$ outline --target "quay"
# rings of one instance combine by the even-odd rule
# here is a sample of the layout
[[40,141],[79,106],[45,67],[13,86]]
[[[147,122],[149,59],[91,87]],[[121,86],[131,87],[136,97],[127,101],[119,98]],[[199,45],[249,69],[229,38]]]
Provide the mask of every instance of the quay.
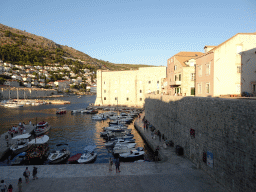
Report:
[[[5,154],[9,152],[11,144],[11,142],[12,138],[10,134],[8,134],[8,132],[5,133],[0,136],[0,159],[2,159],[5,155]],[[24,128],[25,126],[26,133],[32,133],[35,127],[36,126],[30,125],[25,125]],[[6,136],[8,136],[8,139],[9,145],[7,148]],[[18,133],[17,133],[12,136],[14,137],[18,135],[20,134]]]
[[[173,147],[169,147],[165,148],[160,145],[161,143],[158,138],[153,140],[149,129],[144,131],[142,117],[135,121],[136,128],[152,148],[160,146],[161,162],[120,163],[120,173],[116,173],[114,165],[112,171],[109,171],[109,165],[105,163],[93,164],[75,164],[53,165],[35,165],[38,169],[38,180],[32,180],[32,176],[30,176],[30,181],[27,185],[22,175],[26,166],[4,166],[0,167],[0,179],[4,179],[7,185],[11,184],[14,188],[14,192],[18,191],[17,183],[19,178],[21,177],[23,182],[23,192],[29,192],[33,191],[42,192],[48,191],[50,192],[91,191],[96,192],[109,191],[113,192],[118,191],[129,191],[156,192],[160,191],[181,192],[187,191],[192,192],[222,192],[227,191],[213,179],[201,169],[197,169],[196,165],[189,160],[175,154]],[[31,174],[33,169],[34,165],[29,165],[28,168]]]

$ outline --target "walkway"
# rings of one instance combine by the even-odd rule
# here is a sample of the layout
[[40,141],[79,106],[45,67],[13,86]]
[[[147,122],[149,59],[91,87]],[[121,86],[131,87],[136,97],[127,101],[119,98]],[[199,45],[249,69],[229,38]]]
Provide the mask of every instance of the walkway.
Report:
[[[112,172],[108,170],[108,164],[89,164],[81,165],[77,164],[73,165],[38,165],[38,180],[31,180],[29,184],[25,183],[22,174],[25,170],[25,166],[10,167],[6,166],[0,167],[0,179],[4,179],[7,184],[11,183],[14,187],[14,192],[18,191],[17,188],[17,182],[19,177],[22,177],[23,181],[23,192],[46,192],[57,192],[98,191],[108,191],[112,192],[117,191],[130,191],[155,192],[159,191],[182,192],[222,192],[227,191],[202,170],[196,168],[196,166],[190,161],[180,156],[176,155],[172,147],[164,148],[160,147],[160,152],[167,156],[169,160],[156,163],[154,162],[130,163],[121,163],[120,169],[121,173],[116,173],[114,168]],[[152,140],[151,142],[156,146],[160,144],[158,140],[153,140],[151,137],[150,131],[143,133]],[[31,173],[32,173],[33,166],[28,166]],[[141,120],[137,120],[140,126],[141,124]],[[142,127],[140,129],[144,131]]]

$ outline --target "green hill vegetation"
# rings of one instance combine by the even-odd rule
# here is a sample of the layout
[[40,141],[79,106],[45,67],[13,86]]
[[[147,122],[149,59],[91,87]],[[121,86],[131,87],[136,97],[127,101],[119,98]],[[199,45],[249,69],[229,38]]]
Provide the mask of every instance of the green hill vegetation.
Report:
[[86,54],[70,47],[57,44],[49,39],[16,29],[0,24],[0,59],[5,62],[9,62],[13,64],[38,66],[47,66],[53,64],[57,64],[61,66],[66,65],[74,65],[73,71],[78,71],[85,68],[90,69],[90,71],[96,71],[97,69],[120,70],[124,70],[137,69],[140,67],[150,67],[147,65],[117,64],[93,58]]

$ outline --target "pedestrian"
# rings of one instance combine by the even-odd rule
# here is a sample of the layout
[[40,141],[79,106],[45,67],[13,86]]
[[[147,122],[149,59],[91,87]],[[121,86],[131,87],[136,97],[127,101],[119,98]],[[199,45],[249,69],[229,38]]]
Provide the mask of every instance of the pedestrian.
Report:
[[113,161],[111,157],[110,156],[109,163],[109,171],[113,171],[112,170]]
[[37,174],[37,167],[33,167],[33,173],[32,171],[33,176],[33,180],[38,179]]
[[119,168],[120,166],[120,162],[118,157],[117,156],[115,163],[116,169],[116,173],[119,172],[121,172]]
[[23,174],[23,175],[25,178],[26,183],[29,183],[30,170],[29,172],[28,167],[26,167],[26,169]]
[[8,192],[12,192],[13,188],[11,184],[10,184],[8,188]]
[[32,123],[30,119],[29,124],[30,126]]
[[159,161],[158,160],[158,149],[156,149],[154,153],[155,158],[155,162]]
[[2,181],[1,179],[1,183],[0,186],[1,192],[5,192],[5,190],[7,190],[6,182],[5,184],[3,179]]
[[18,182],[18,186],[19,192],[22,192],[22,178],[19,178]]

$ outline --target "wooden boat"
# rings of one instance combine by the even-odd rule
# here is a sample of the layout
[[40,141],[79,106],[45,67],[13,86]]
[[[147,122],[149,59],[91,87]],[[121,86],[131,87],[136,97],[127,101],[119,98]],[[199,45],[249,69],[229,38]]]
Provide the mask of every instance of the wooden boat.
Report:
[[77,163],[78,159],[82,156],[82,153],[77,153],[77,154],[72,156],[68,159],[69,163]]

